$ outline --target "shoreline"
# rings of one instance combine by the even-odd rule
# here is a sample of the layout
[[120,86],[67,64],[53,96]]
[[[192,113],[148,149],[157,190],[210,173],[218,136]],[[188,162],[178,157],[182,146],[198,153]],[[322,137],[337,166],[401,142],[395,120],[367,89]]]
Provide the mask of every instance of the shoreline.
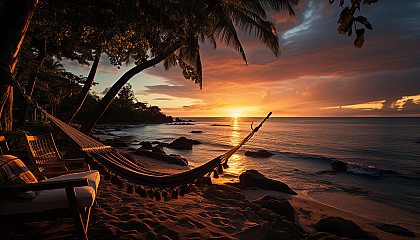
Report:
[[[299,196],[295,197],[288,196],[279,192],[264,190],[260,189],[256,190],[242,190],[241,192],[251,201],[255,200],[257,196],[262,196],[268,194],[273,194],[282,196],[287,198],[295,209],[298,222],[308,233],[315,232],[313,225],[324,216],[339,216],[353,221],[363,228],[379,236],[385,236],[386,238],[379,237],[382,239],[420,239],[420,238],[403,238],[400,236],[393,235],[380,230],[372,225],[374,223],[385,222],[383,221],[377,221],[382,217],[377,215],[373,217],[368,217],[363,214],[357,214],[354,207],[351,210],[340,208],[336,200],[329,204],[325,204],[331,201],[332,197],[322,193],[317,195],[324,195],[321,199],[324,201],[320,201],[304,194],[299,193]],[[164,169],[170,173],[176,173],[180,171],[184,171],[191,168],[188,166],[180,166],[166,163],[146,157],[135,156],[139,161],[143,163],[146,168],[150,168],[154,170],[160,170]],[[229,174],[228,176],[222,175],[220,179],[212,179],[215,184],[223,184],[230,181],[237,181],[237,176],[234,174]],[[419,236],[420,229],[412,226],[409,226],[408,221],[392,222],[386,222],[405,227],[415,232],[417,237]],[[96,135],[95,136],[103,140],[119,138],[118,136],[108,134]],[[386,210],[389,206],[383,204],[382,208],[377,208],[381,210]],[[312,213],[308,217],[308,212]],[[312,211],[315,209],[319,209],[320,210]],[[330,201],[325,201],[327,198]]]

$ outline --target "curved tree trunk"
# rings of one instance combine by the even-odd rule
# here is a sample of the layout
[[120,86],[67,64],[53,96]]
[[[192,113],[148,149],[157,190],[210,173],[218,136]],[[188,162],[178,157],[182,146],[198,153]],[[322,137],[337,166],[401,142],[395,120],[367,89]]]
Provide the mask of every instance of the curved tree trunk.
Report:
[[9,74],[13,74],[17,61],[19,52],[31,19],[36,7],[38,0],[8,0],[3,3],[0,15],[0,94],[0,121],[1,123],[0,130],[8,131],[12,131],[12,124],[13,120],[12,116],[13,96],[13,89]]
[[73,119],[82,106],[93,84],[95,76],[99,62],[101,53],[99,51],[97,55],[96,55],[90,71],[85,83],[82,89],[74,103],[72,108],[66,115],[63,120],[66,123],[70,123]]
[[102,116],[109,106],[122,87],[134,76],[140,72],[159,63],[171,54],[173,53],[181,47],[181,43],[177,42],[170,47],[161,54],[132,68],[128,71],[122,76],[120,78],[109,90],[99,103],[93,112],[87,118],[81,127],[80,131],[86,134],[90,134],[93,128]]

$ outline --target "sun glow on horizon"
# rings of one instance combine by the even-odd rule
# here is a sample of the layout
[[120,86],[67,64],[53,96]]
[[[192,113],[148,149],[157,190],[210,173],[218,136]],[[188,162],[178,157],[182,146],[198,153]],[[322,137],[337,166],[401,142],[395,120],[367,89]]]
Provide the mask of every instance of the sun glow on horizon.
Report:
[[239,114],[237,113],[232,113],[232,117],[234,118],[238,118],[239,116]]

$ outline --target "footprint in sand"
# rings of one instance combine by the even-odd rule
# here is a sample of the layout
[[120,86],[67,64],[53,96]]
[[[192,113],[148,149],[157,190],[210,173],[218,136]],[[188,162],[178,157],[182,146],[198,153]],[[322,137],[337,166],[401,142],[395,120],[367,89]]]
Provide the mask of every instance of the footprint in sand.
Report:
[[209,215],[205,212],[201,212],[197,214],[200,215],[202,217],[209,217]]
[[183,227],[185,227],[189,229],[194,229],[196,228],[201,229],[205,227],[204,225],[187,217],[185,217],[178,220],[178,224]]
[[170,210],[166,209],[162,209],[162,213],[163,212],[168,215],[172,216],[176,216],[177,214],[174,212]]
[[215,232],[210,231],[210,233],[213,237],[217,237],[224,236],[222,234]]
[[191,233],[185,236],[187,240],[188,239],[190,240],[195,239],[204,239],[204,236],[199,233]]
[[221,218],[212,218],[211,221],[213,224],[220,226],[223,226],[230,225],[231,221],[227,219]]
[[118,214],[126,214],[132,212],[132,209],[129,207],[119,207],[119,209],[115,212]]
[[151,227],[151,228],[155,228],[160,225],[159,223],[154,221],[148,220],[143,220],[143,224],[144,223]]
[[164,226],[159,224],[154,230],[158,235],[158,239],[168,239],[168,238],[172,240],[179,240],[179,233],[178,233],[175,231]]
[[185,217],[183,218],[182,218],[178,220],[178,224],[182,227],[184,227],[190,229],[195,229],[195,225],[191,223],[191,220],[189,218]]

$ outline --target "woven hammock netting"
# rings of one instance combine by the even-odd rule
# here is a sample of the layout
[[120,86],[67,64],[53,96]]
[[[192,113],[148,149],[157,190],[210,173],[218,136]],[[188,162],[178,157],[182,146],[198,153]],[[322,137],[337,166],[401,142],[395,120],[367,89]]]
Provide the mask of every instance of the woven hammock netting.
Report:
[[48,113],[27,95],[24,90],[12,75],[11,77],[14,87],[20,91],[28,103],[32,104],[35,108],[39,110],[53,123],[78,145],[85,154],[87,163],[89,163],[93,169],[97,169],[105,178],[121,188],[127,188],[128,193],[136,192],[144,197],[149,197],[157,199],[155,200],[176,198],[189,192],[195,186],[199,187],[211,184],[211,174],[215,179],[228,167],[227,162],[230,157],[256,133],[262,125],[270,116],[271,111],[263,121],[246,136],[241,142],[225,153],[196,168],[179,173],[171,175],[164,173],[148,170],[136,164],[129,160],[112,147],[105,145],[81,132]]

